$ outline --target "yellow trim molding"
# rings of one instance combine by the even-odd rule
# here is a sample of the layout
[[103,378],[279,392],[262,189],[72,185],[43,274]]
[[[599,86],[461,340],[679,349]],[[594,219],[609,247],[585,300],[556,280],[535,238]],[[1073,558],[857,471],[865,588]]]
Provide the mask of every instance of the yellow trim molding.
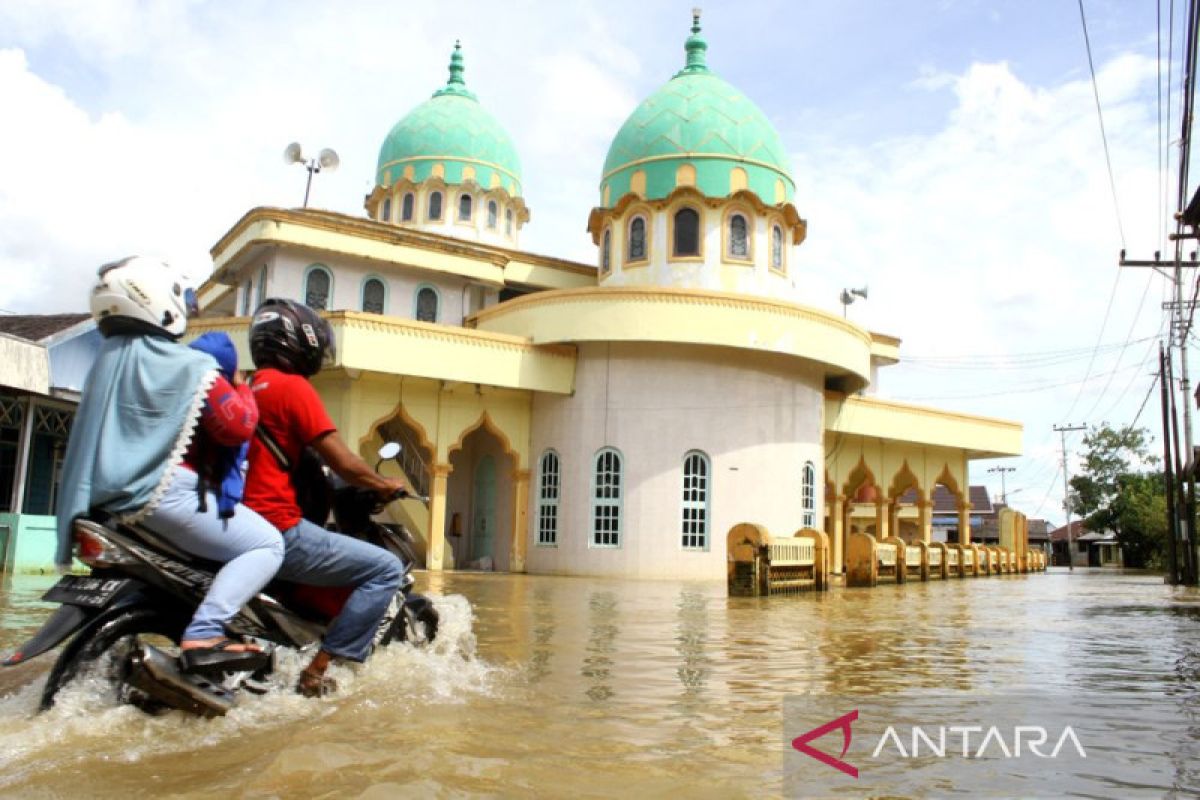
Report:
[[558,290],[524,296],[478,312],[471,320],[479,329],[531,338],[534,343],[597,341],[649,341],[738,348],[775,353],[822,366],[827,375],[846,378],[853,391],[870,381],[870,337],[867,331],[827,312],[778,300],[705,290],[638,286],[604,287]]

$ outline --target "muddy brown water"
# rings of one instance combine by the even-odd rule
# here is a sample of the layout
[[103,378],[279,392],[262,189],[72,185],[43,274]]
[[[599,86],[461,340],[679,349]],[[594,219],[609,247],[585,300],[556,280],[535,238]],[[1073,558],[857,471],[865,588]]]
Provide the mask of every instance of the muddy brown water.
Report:
[[[884,693],[917,689],[968,693],[1094,690],[1116,694],[1196,690],[1200,676],[1200,593],[1163,586],[1158,575],[1054,570],[1044,575],[1006,576],[767,599],[727,598],[721,584],[460,573],[419,575],[418,588],[435,596],[444,621],[437,645],[423,652],[402,646],[379,652],[364,668],[336,668],[342,691],[332,698],[308,701],[287,691],[302,657],[287,655],[276,692],[246,700],[225,719],[197,720],[174,713],[155,719],[108,701],[102,687],[85,681],[70,688],[50,713],[33,711],[52,656],[0,675],[0,796],[35,797],[638,797],[770,797],[782,794],[782,699],[792,693]],[[12,650],[53,608],[36,600],[55,578],[16,576],[0,583],[0,653]],[[1045,796],[1069,796],[1072,778],[1066,773]],[[899,786],[896,795],[921,796],[919,788]]]

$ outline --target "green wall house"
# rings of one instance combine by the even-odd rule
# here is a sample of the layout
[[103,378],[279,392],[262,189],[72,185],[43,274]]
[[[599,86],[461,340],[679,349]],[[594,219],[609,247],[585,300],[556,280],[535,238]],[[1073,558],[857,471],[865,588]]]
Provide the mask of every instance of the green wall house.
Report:
[[62,462],[80,392],[101,338],[88,314],[0,315],[0,572],[52,572],[56,540],[56,507]]

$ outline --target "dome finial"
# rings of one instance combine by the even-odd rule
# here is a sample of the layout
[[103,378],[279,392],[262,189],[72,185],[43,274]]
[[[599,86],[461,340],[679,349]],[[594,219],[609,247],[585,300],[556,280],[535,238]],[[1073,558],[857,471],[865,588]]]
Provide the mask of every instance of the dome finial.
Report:
[[691,34],[686,41],[685,48],[687,55],[686,66],[677,74],[705,73],[709,71],[706,62],[707,42],[700,36],[701,30],[700,22],[701,8],[693,8],[693,23],[691,29]]
[[463,58],[461,51],[461,41],[456,39],[449,66],[449,78],[446,86],[434,93],[434,96],[455,95],[474,98],[474,94],[467,90],[463,76],[464,71]]
[[463,77],[464,68],[461,52],[461,41],[456,39],[449,67],[450,77],[448,83],[466,86]]

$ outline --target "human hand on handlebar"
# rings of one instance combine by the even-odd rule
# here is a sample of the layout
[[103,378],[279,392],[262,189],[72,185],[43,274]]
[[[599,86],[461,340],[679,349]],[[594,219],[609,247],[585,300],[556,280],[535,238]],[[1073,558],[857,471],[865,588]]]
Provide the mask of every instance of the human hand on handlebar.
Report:
[[406,497],[410,494],[410,491],[407,482],[399,478],[384,477],[383,480],[387,484],[386,488],[380,489],[378,492],[381,498],[388,502]]

